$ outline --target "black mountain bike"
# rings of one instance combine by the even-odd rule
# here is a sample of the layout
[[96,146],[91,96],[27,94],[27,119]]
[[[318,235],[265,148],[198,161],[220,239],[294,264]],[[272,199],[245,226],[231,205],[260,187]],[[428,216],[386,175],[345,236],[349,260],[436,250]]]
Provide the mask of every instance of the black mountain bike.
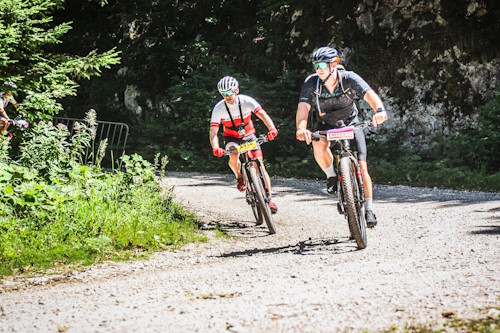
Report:
[[350,140],[354,139],[354,127],[367,127],[371,125],[369,121],[351,126],[347,126],[341,121],[336,129],[325,130],[312,133],[313,140],[318,140],[325,137],[330,143],[330,148],[334,156],[334,164],[338,178],[338,201],[337,206],[339,213],[345,215],[347,219],[351,238],[354,238],[359,249],[364,249],[367,245],[366,225],[364,204],[365,198],[360,166],[357,157],[357,153],[352,151],[350,145]]
[[233,146],[226,150],[226,155],[237,153],[244,157],[241,163],[241,171],[246,187],[246,201],[251,207],[256,220],[256,225],[261,225],[265,219],[265,221],[270,234],[276,234],[276,228],[269,205],[270,197],[270,192],[264,174],[263,167],[259,159],[253,157],[251,151],[256,150],[260,144],[269,142],[266,135],[262,134],[257,139],[257,141],[252,141],[246,142],[238,146]]

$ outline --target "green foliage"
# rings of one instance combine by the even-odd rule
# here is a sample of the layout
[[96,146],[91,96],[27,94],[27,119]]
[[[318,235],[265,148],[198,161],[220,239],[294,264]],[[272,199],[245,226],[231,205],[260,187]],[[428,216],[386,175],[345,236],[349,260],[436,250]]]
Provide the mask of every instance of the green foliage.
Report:
[[144,182],[149,182],[154,180],[155,172],[155,166],[148,161],[143,159],[143,157],[137,154],[130,155],[124,155],[120,157],[121,165],[124,170],[125,168],[125,173],[129,176],[128,181],[132,183],[134,182],[134,177],[140,177],[135,179]]
[[[65,100],[68,112],[79,112],[83,109],[98,106],[105,118],[126,122],[132,125],[129,151],[139,152],[146,160],[152,160],[155,154],[166,152],[170,158],[170,167],[177,170],[228,171],[226,159],[212,158],[208,138],[210,111],[219,98],[215,86],[219,78],[225,75],[236,75],[242,86],[242,93],[255,97],[272,117],[279,130],[279,135],[275,142],[264,146],[265,160],[273,175],[303,177],[324,177],[312,156],[311,147],[295,140],[295,113],[300,89],[305,78],[311,71],[310,56],[315,47],[328,44],[338,47],[348,69],[356,70],[376,91],[379,86],[390,87],[389,94],[399,106],[400,117],[415,112],[415,98],[420,86],[433,85],[421,100],[443,106],[444,121],[450,121],[464,115],[471,116],[482,96],[469,96],[471,87],[462,65],[468,63],[489,63],[498,53],[496,21],[492,2],[484,5],[486,16],[468,15],[466,2],[445,1],[439,9],[426,5],[410,10],[412,15],[398,11],[385,15],[390,6],[389,2],[365,3],[346,2],[334,7],[323,1],[283,1],[261,0],[224,2],[207,0],[187,4],[179,1],[164,1],[142,2],[134,0],[114,1],[101,8],[96,0],[88,1],[68,0],[62,15],[76,27],[63,36],[65,50],[109,49],[117,45],[123,53],[122,66],[84,84],[79,97]],[[390,174],[384,167],[376,178],[393,182],[402,179],[413,184],[433,184],[430,177],[419,176],[420,164],[440,162],[433,167],[424,167],[430,174],[457,172],[457,182],[469,171],[460,168],[472,166],[484,177],[494,177],[496,161],[493,129],[488,135],[460,132],[454,140],[437,136],[440,146],[428,151],[415,151],[411,146],[399,151],[398,144],[389,144],[387,149],[377,144],[369,152],[369,162],[377,166],[382,159],[393,166],[416,164],[408,177],[386,178]],[[141,106],[140,114],[125,106],[124,92],[132,85],[139,93],[134,102]],[[371,13],[372,32],[368,33],[359,25],[367,21],[364,13]],[[397,128],[387,142],[401,142]],[[407,157],[406,149],[421,159]],[[463,34],[450,34],[450,31],[469,31]],[[259,132],[264,130],[257,119],[256,124]],[[446,28],[438,23],[445,21],[451,24]],[[485,155],[491,157],[483,168]],[[439,14],[443,21],[431,19]],[[429,24],[414,24],[415,19]],[[88,41],[82,46],[82,35]],[[481,31],[494,31],[487,35]],[[404,133],[409,143],[409,133]]]
[[449,144],[450,157],[455,160],[457,165],[469,165],[471,169],[478,170],[483,170],[487,172],[496,172],[500,171],[500,141],[500,90],[497,97],[485,105],[479,108],[479,114],[477,120],[477,126],[471,126],[462,133],[456,133]]
[[2,47],[0,54],[0,78],[14,81],[19,86],[18,93],[23,93],[23,98],[20,104],[20,111],[26,113],[30,119],[37,119],[56,114],[62,110],[60,101],[63,97],[75,95],[78,85],[77,80],[88,79],[93,76],[99,76],[103,68],[108,68],[112,65],[119,63],[119,53],[115,48],[99,54],[94,49],[84,56],[61,54],[54,51],[55,46],[61,43],[61,39],[71,28],[71,22],[55,23],[52,13],[60,8],[61,2],[54,0],[35,0],[31,1],[13,0],[0,0],[0,43]]
[[19,159],[13,159],[5,152],[9,147],[7,138],[1,136],[0,168],[0,275],[41,270],[53,267],[57,263],[89,264],[102,259],[130,256],[139,251],[152,251],[204,239],[198,234],[194,216],[184,212],[180,206],[173,202],[171,192],[160,187],[155,178],[155,171],[159,166],[162,174],[168,161],[166,157],[160,159],[158,154],[153,165],[137,154],[121,156],[121,169],[106,174],[100,171],[98,159],[87,153],[95,140],[95,113],[89,112],[85,123],[79,124],[73,139],[68,141],[66,127],[40,123],[34,126],[21,147],[21,153]]

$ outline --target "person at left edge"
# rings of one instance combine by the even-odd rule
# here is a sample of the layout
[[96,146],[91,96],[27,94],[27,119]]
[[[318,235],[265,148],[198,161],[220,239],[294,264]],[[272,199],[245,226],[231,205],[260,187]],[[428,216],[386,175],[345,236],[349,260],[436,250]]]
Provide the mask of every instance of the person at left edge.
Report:
[[[255,133],[256,133],[251,117],[254,114],[261,119],[268,129],[267,138],[270,140],[274,140],[278,132],[272,120],[259,103],[253,98],[247,95],[239,94],[239,88],[238,81],[233,77],[229,76],[225,76],[217,83],[218,91],[222,95],[223,99],[216,104],[212,112],[210,124],[210,141],[214,156],[222,158],[225,154],[225,149],[220,147],[219,142],[218,133],[221,122],[223,126],[223,136],[226,149],[235,144],[239,145],[244,142],[257,140]],[[241,163],[238,154],[230,154],[228,163],[236,178],[238,191],[243,191],[246,189],[241,172]],[[271,185],[270,178],[264,166],[262,150],[260,148],[254,151],[254,156],[259,159],[263,167],[266,181],[271,194]],[[271,199],[269,206],[272,213],[276,213],[278,209],[275,203]]]
[[14,98],[12,92],[13,90],[17,89],[17,85],[11,81],[7,81],[2,85],[6,88],[0,92],[1,97],[0,98],[0,133],[2,133],[8,129],[9,125],[9,118],[5,110],[5,109],[10,102],[16,110],[18,107],[18,103]]

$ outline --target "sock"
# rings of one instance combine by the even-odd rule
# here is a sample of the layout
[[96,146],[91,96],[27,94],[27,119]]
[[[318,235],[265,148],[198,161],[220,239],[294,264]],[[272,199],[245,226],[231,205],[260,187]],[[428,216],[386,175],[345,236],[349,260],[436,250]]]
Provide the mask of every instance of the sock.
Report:
[[333,162],[331,166],[330,164],[330,166],[326,168],[322,168],[322,169],[326,175],[327,179],[331,177],[335,177],[336,175],[335,171],[333,167]]
[[365,201],[365,209],[368,210],[372,210],[372,198],[366,198]]

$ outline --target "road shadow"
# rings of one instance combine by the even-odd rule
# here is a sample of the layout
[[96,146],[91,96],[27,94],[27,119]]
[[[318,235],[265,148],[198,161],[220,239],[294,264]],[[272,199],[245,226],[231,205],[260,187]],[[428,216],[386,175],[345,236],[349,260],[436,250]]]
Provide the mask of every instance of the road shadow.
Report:
[[[500,210],[500,193],[492,193],[469,191],[463,191],[447,189],[425,188],[396,185],[397,186],[375,184],[373,189],[375,201],[382,200],[391,202],[404,203],[435,202],[447,203],[444,207],[451,207],[467,205],[475,203],[484,202],[499,201],[499,206],[498,210]],[[271,177],[273,186],[273,196],[278,197],[283,195],[308,196],[308,198],[299,199],[305,201],[330,200],[333,198],[326,193],[326,184],[325,180],[317,179],[299,179],[275,177]],[[235,182],[232,174],[212,174],[173,172],[169,172],[166,177],[189,178],[198,178],[200,183],[181,186],[216,186],[220,185],[233,186]],[[309,198],[312,193],[317,198]]]
[[258,255],[286,253],[290,253],[300,255],[308,255],[341,254],[358,251],[358,249],[354,240],[350,240],[347,238],[333,239],[318,239],[314,240],[310,239],[305,241],[300,241],[296,244],[258,249],[257,248],[240,251],[233,251],[216,256],[217,257],[242,257]]
[[229,220],[223,220],[223,222],[216,221],[210,222],[198,222],[199,229],[206,231],[213,231],[218,230],[230,237],[250,239],[265,237],[270,235],[265,223],[260,225],[256,225],[255,221]]
[[470,234],[475,235],[500,235],[500,225],[495,225],[489,226],[483,225],[485,226],[477,226],[478,230],[471,231]]

